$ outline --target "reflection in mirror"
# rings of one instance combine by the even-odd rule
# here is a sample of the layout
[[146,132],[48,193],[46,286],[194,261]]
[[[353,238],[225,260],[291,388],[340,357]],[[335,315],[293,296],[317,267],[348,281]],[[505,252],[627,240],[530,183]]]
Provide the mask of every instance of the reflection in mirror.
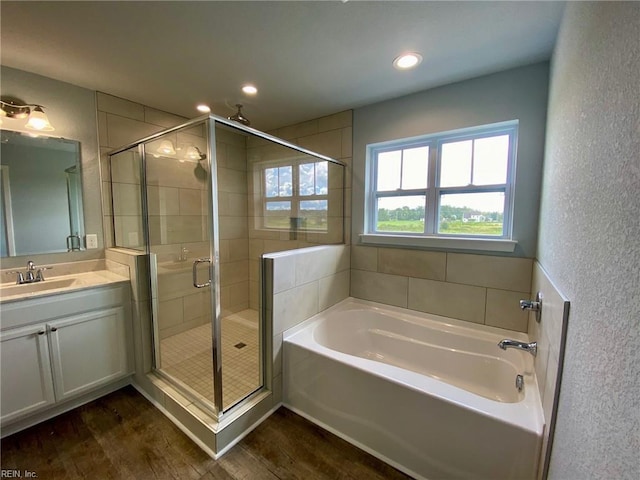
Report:
[[34,136],[25,133],[2,130],[0,148],[0,257],[75,251],[82,249],[81,239],[84,234],[80,153],[79,142],[54,137]]

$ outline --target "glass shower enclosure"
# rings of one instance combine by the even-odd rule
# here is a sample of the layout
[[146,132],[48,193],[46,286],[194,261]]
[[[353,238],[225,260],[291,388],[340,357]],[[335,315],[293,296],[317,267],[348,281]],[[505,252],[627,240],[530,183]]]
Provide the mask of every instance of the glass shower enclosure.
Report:
[[217,417],[268,386],[265,378],[267,343],[272,337],[262,304],[261,257],[263,253],[314,245],[343,242],[344,167],[341,163],[223,118],[209,115],[141,140],[110,154],[114,241],[115,246],[144,251],[149,257],[149,266],[154,370],[191,400]]

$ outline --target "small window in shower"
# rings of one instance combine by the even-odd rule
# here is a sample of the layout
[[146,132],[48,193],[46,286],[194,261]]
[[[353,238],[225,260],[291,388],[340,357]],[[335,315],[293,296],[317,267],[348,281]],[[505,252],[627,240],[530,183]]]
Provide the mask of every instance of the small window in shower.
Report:
[[275,164],[262,165],[263,213],[263,219],[262,228],[269,229],[316,231],[326,232],[328,227],[329,205],[330,201],[329,190],[329,161],[323,161],[310,162],[298,160],[294,161],[289,160]]

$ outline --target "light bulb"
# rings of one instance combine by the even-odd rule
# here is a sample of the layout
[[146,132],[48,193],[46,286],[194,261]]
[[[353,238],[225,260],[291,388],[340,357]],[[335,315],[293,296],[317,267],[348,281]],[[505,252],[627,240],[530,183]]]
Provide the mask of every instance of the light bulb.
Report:
[[404,70],[412,68],[418,65],[422,60],[422,56],[415,52],[411,52],[399,56],[394,59],[393,64],[396,69]]
[[25,128],[33,130],[46,131],[53,131],[54,129],[50,123],[46,115],[40,106],[36,106],[31,112],[29,116],[28,122],[26,123]]
[[242,86],[242,90],[245,94],[250,95],[256,95],[258,91],[256,87],[253,85],[249,84]]

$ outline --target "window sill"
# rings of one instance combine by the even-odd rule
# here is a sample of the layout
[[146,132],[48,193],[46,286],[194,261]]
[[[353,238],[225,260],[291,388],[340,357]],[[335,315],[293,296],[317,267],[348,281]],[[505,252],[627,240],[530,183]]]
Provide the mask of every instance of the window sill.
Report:
[[518,241],[505,239],[465,238],[440,237],[426,236],[396,235],[378,234],[359,234],[360,240],[363,245],[374,245],[385,246],[408,247],[439,248],[445,249],[468,250],[491,252],[513,252]]

